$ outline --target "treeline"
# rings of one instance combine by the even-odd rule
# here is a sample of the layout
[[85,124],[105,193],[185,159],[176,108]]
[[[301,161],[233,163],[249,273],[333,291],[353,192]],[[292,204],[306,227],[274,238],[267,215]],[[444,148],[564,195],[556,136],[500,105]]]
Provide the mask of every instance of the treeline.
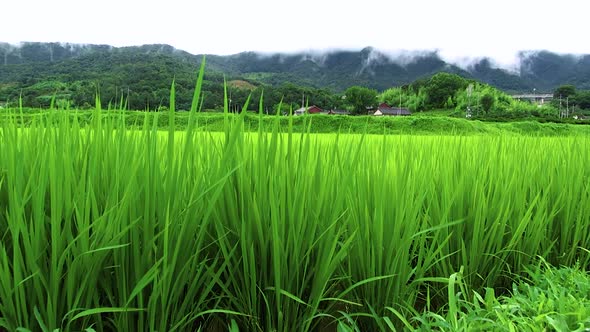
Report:
[[495,120],[504,120],[528,118],[555,119],[563,117],[562,110],[566,108],[566,102],[569,103],[569,108],[572,112],[568,113],[569,118],[576,114],[583,115],[590,112],[590,91],[577,91],[573,85],[562,86],[555,90],[553,102],[549,103],[539,104],[528,101],[517,100],[508,94],[490,85],[456,75],[442,72],[428,78],[417,80],[411,84],[400,87],[391,88],[378,95],[378,101],[394,105],[408,108],[413,112],[436,109],[442,109],[453,110],[455,115],[475,118]]
[[516,100],[506,93],[490,85],[449,73],[442,72],[429,77],[419,79],[410,84],[391,88],[379,93],[374,90],[358,87],[352,87],[345,92],[348,100],[360,100],[358,94],[362,93],[365,97],[362,102],[356,104],[355,113],[362,114],[366,106],[379,103],[386,103],[391,106],[396,107],[406,108],[413,112],[421,112],[431,110],[451,110],[453,115],[484,119],[519,118],[537,117],[542,118],[558,118],[558,109],[552,104],[538,105],[530,102]]
[[555,107],[558,107],[563,110],[565,107],[569,112],[570,108],[574,113],[578,108],[578,110],[590,110],[590,90],[579,90],[573,85],[562,85],[555,90],[553,94],[553,98],[552,103]]

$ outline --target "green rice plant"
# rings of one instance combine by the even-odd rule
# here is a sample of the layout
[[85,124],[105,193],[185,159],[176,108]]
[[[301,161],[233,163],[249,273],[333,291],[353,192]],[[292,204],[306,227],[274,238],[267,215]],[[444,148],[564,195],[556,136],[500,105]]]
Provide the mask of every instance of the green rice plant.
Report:
[[[276,130],[269,134],[260,132],[256,135],[244,135],[242,129],[244,115],[233,119],[233,130],[226,133],[225,149],[234,144],[237,152],[232,159],[222,159],[222,168],[228,169],[239,165],[224,188],[223,196],[231,199],[210,202],[216,206],[213,213],[220,252],[228,263],[227,278],[228,307],[247,315],[240,319],[247,330],[306,331],[319,324],[320,317],[328,314],[330,308],[337,299],[327,299],[337,269],[354,237],[343,238],[342,213],[339,209],[326,209],[322,207],[345,199],[331,196],[336,184],[329,176],[330,168],[326,167],[313,148],[314,143],[307,134],[295,139],[292,133],[287,136],[281,134]],[[307,157],[315,162],[311,165],[302,164]],[[317,174],[310,179],[305,180],[309,171]],[[307,200],[313,194],[314,201]]]
[[[2,128],[2,168],[6,167],[6,182],[2,181],[2,215],[0,223],[4,239],[0,247],[2,327],[12,331],[22,326],[34,330],[81,330],[87,326],[98,330],[189,330],[216,310],[214,304],[220,301],[213,293],[225,264],[218,257],[206,255],[207,247],[211,245],[207,225],[210,208],[200,203],[212,187],[207,178],[197,176],[179,180],[188,163],[176,157],[174,142],[169,140],[167,148],[158,131],[147,122],[142,132],[127,132],[120,121],[108,116],[104,122],[98,106],[91,127],[82,129],[64,113],[58,113],[25,130],[9,123]],[[182,185],[186,189],[180,197],[175,194]]]

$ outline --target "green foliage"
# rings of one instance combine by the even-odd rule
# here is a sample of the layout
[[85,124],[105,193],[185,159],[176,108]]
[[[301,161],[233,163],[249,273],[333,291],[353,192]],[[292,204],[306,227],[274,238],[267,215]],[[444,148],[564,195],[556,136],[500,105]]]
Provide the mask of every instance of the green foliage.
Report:
[[[448,310],[441,315],[428,311],[421,313],[415,311],[415,316],[406,321],[406,327],[419,331],[443,330],[462,331],[501,331],[505,330],[518,331],[586,331],[590,329],[590,275],[579,266],[554,268],[541,261],[537,266],[527,270],[528,278],[521,276],[513,283],[512,292],[508,295],[497,296],[494,289],[487,287],[483,293],[469,292],[463,279],[463,272],[456,273],[448,280]],[[391,307],[391,311],[398,312]]]
[[575,86],[571,85],[562,85],[554,91],[554,98],[552,102],[553,107],[558,108],[563,111],[568,107],[570,112],[575,111],[579,114],[583,114],[590,110],[590,90],[577,90]]
[[577,92],[575,86],[571,85],[561,85],[556,89],[554,90],[553,95],[554,99],[565,98],[573,96],[575,96]]
[[467,89],[459,90],[456,94],[457,105],[455,109],[457,113],[465,114],[466,110],[470,108],[475,118],[484,119],[495,121],[508,121],[516,119],[545,119],[555,121],[558,119],[557,109],[553,106],[548,104],[542,105],[536,105],[529,102],[516,100],[507,94],[488,85],[475,82],[471,84],[471,90]]
[[346,103],[351,106],[354,114],[359,115],[363,115],[367,114],[366,108],[368,107],[375,106],[377,95],[377,91],[369,88],[357,86],[354,86],[347,89],[345,93],[346,99]]
[[424,87],[424,91],[427,96],[426,104],[428,108],[443,108],[449,97],[453,98],[457,91],[467,88],[468,83],[465,79],[457,75],[442,72],[436,74],[429,79],[427,84]]
[[574,97],[572,101],[574,105],[576,105],[580,108],[586,110],[590,110],[590,91],[579,91]]
[[455,105],[455,104],[452,97],[450,95],[447,99],[447,100],[444,105],[444,108],[449,109],[453,108]]
[[419,89],[415,90],[410,87],[406,87],[402,88],[398,87],[388,89],[379,94],[377,98],[379,102],[384,102],[392,106],[398,107],[398,106],[407,108],[413,112],[425,111],[425,107],[426,95],[423,89]]
[[493,95],[489,93],[486,93],[481,96],[480,101],[482,108],[482,110],[486,113],[490,112],[492,109],[496,101],[494,95]]

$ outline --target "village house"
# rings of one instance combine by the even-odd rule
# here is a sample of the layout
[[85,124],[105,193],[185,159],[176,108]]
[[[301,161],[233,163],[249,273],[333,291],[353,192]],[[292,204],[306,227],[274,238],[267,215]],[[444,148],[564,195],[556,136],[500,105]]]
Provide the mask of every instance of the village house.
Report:
[[391,107],[386,103],[381,103],[373,114],[373,115],[378,116],[407,116],[411,115],[411,113],[407,108],[397,107]]
[[[407,116],[412,114],[407,108],[395,107],[391,107],[385,103],[381,103],[377,108],[371,107],[367,107],[368,113],[369,115],[382,116]],[[324,110],[317,106],[314,105],[306,107],[302,107],[292,112],[296,116],[307,114],[316,114],[339,115],[350,115],[351,113],[346,110],[340,110],[336,109]]]
[[306,113],[311,114],[318,114],[322,112],[322,109],[314,105],[312,106],[299,108],[293,112],[293,115],[302,115]]

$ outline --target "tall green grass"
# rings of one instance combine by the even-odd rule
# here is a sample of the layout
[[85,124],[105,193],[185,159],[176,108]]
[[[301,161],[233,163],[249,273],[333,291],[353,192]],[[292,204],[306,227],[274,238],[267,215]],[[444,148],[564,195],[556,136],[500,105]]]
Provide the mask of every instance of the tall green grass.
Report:
[[[158,117],[168,116],[168,123],[175,124],[174,89],[172,85],[170,112],[165,115],[144,115],[141,127],[130,130],[122,111],[95,109],[90,123],[82,126],[78,117],[56,110],[25,125],[17,112],[1,121],[0,135],[0,329],[11,331],[220,331],[224,330],[262,331],[389,330],[403,327],[406,318],[424,310],[446,309],[453,283],[459,271],[465,292],[487,288],[511,289],[511,281],[541,256],[552,264],[590,266],[590,150],[584,148],[590,141],[588,137],[464,136],[378,136],[342,134],[321,135],[293,132],[292,117],[286,127],[277,116],[270,130],[246,133],[245,113],[235,116],[225,113],[223,133],[204,132],[196,114],[200,108],[201,69],[186,129],[177,132],[172,124],[165,133],[160,130]],[[304,117],[305,127],[310,128],[315,118]]]

